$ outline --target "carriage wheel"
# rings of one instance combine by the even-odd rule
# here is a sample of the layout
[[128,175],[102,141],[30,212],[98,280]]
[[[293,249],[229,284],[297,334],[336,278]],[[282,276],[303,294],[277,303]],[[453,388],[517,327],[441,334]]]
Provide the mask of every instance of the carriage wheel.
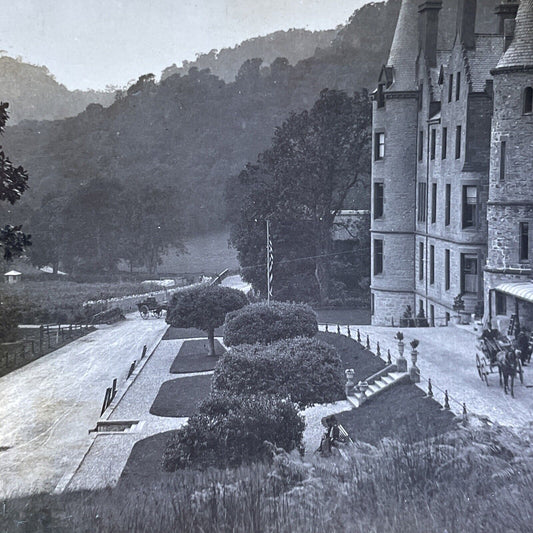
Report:
[[479,376],[481,380],[484,380],[483,366],[481,360],[479,356],[480,355],[476,353],[476,364]]
[[142,305],[139,309],[141,317],[144,319],[148,319],[150,313],[147,305]]
[[162,316],[162,309],[155,309],[153,312],[154,316],[157,318],[161,318]]
[[517,371],[520,379],[520,383],[522,384],[524,383],[523,370],[522,361],[519,359],[518,358]]

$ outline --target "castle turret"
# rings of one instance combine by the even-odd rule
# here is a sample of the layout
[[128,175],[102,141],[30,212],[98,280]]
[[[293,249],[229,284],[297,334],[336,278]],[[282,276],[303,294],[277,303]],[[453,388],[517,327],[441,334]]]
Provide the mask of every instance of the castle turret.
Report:
[[493,71],[494,107],[491,141],[491,159],[488,208],[488,254],[485,281],[486,304],[490,304],[491,318],[511,313],[515,314],[520,306],[524,306],[524,314],[533,320],[533,303],[511,297],[514,284],[530,280],[532,276],[533,186],[533,0],[521,0],[517,12],[513,39]]
[[409,304],[414,310],[414,267],[415,195],[417,128],[418,88],[416,77],[416,62],[419,48],[418,33],[419,0],[402,0],[399,16],[388,62],[381,72],[377,94],[373,106],[372,214],[371,230],[372,250],[372,319],[374,324],[388,324],[399,319]]

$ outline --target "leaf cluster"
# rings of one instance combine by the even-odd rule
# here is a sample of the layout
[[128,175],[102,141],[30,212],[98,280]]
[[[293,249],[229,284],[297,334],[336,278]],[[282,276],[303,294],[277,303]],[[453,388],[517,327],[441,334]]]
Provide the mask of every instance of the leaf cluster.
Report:
[[229,346],[234,346],[242,344],[252,344],[256,343],[267,344],[279,340],[302,336],[309,337],[315,336],[318,331],[317,315],[309,305],[284,302],[272,302],[268,305],[265,301],[248,305],[227,315],[224,326],[224,345]]
[[242,345],[234,347],[220,359],[215,370],[213,381],[213,390],[235,394],[254,394],[258,393],[279,394],[286,396],[301,407],[309,406],[315,403],[324,403],[336,401],[345,397],[343,383],[343,368],[341,360],[333,346],[318,340],[301,337],[299,338],[279,341],[268,345]]
[[178,431],[169,443],[163,455],[163,468],[168,471],[172,471],[189,466],[200,467],[215,466],[219,468],[232,467],[245,463],[267,459],[271,454],[272,445],[290,451],[300,446],[305,425],[294,404],[287,400],[275,395],[266,395],[242,396],[230,394],[215,394],[200,405],[199,412],[188,419],[187,425]]

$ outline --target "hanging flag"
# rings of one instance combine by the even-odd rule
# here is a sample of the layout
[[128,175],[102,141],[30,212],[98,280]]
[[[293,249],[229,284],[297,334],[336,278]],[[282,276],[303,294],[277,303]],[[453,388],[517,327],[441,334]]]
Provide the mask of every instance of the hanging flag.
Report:
[[267,300],[269,303],[272,296],[273,267],[273,251],[272,242],[270,234],[269,221],[266,221],[267,227],[266,225],[267,233]]

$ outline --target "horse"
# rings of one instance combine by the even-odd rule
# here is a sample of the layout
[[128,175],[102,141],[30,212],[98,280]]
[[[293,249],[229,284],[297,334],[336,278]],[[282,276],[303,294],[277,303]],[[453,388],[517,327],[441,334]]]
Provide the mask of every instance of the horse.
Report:
[[509,377],[511,378],[510,387],[511,395],[514,399],[514,379],[516,375],[518,366],[518,350],[510,349],[499,351],[496,356],[499,372],[500,386],[504,386],[504,393],[508,395]]

